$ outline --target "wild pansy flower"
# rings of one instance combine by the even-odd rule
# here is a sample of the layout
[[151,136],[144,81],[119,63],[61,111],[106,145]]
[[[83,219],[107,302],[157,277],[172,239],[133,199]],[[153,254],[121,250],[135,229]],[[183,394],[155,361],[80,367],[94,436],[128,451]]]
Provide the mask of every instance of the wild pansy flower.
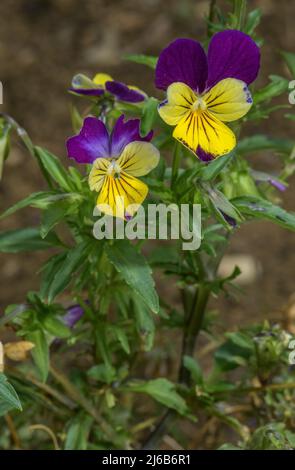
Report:
[[259,49],[255,43],[248,35],[236,30],[227,30],[214,35],[210,42],[207,55],[199,42],[189,39],[177,39],[161,52],[156,68],[155,85],[160,89],[167,90],[167,98],[159,107],[159,114],[168,125],[175,126],[173,137],[181,142],[198,156],[202,161],[208,161],[228,153],[236,146],[236,138],[232,130],[223,123],[234,121],[244,116],[249,110],[252,104],[252,98],[247,86],[254,81],[258,73],[260,61],[260,54]]
[[143,102],[146,98],[146,94],[136,87],[127,85],[121,82],[115,81],[109,74],[99,73],[91,80],[83,74],[75,75],[72,81],[72,86],[69,90],[77,94],[89,96],[99,97],[108,93],[114,96],[114,98],[118,100],[133,103]]
[[[97,204],[102,212],[122,218],[133,216],[148,194],[148,186],[136,177],[145,175],[157,166],[159,159],[159,151],[150,143],[153,133],[152,131],[144,137],[140,137],[140,119],[134,119],[124,122],[124,115],[119,117],[110,135],[105,125],[100,119],[93,117],[87,117],[79,134],[68,139],[67,144],[68,156],[75,159],[79,163],[93,164],[89,177],[90,189],[99,192]],[[128,208],[128,215],[125,209]]]

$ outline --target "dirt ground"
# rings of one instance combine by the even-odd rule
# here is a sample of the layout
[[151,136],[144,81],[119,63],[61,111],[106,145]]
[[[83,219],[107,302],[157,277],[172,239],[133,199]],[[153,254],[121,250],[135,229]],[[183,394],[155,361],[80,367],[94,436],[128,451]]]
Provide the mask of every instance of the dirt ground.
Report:
[[[96,0],[2,0],[0,7],[0,76],[4,89],[4,103],[1,107],[27,129],[35,143],[46,146],[65,160],[65,140],[71,133],[69,114],[70,97],[66,91],[74,74],[80,72],[92,75],[99,71],[104,71],[125,82],[135,83],[150,93],[158,94],[153,87],[153,74],[149,69],[120,60],[123,54],[130,53],[156,54],[173,38],[181,36],[202,39],[205,29],[204,16],[208,10],[209,1],[175,0]],[[294,291],[294,266],[295,262],[294,235],[267,222],[245,225],[233,238],[231,254],[252,254],[260,267],[260,275],[244,287],[244,293],[236,299],[222,298],[218,303],[225,321],[233,326],[269,316],[283,305]],[[263,20],[258,32],[266,39],[262,51],[262,66],[259,82],[265,84],[269,73],[289,75],[279,55],[280,49],[293,51],[295,39],[294,21],[295,13],[295,3],[287,0],[256,0],[248,3],[263,10]],[[8,304],[22,301],[27,290],[36,288],[38,284],[37,270],[44,255],[39,253],[20,255],[0,255],[0,306],[2,310]],[[0,187],[1,201],[1,211],[31,192],[42,189],[43,183],[35,162],[19,146],[15,146],[4,169],[4,177]],[[282,113],[278,112],[274,117],[262,123],[261,130],[275,136],[294,137],[294,124],[282,120]],[[19,212],[1,223],[1,229],[22,227],[39,224],[37,212],[33,209]],[[256,168],[265,171],[275,171],[279,169],[278,158],[267,152],[251,157]],[[284,208],[295,210],[294,192],[295,178],[283,196]],[[170,295],[168,286],[163,285],[162,290]],[[287,95],[282,99],[287,105]]]

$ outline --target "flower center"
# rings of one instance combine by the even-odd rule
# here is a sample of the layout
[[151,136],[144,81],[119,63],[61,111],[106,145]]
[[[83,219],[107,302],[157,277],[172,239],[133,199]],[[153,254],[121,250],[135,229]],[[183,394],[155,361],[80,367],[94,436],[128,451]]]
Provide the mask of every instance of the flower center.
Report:
[[117,163],[115,159],[113,159],[110,164],[108,168],[107,173],[110,177],[111,176],[116,179],[120,177],[121,168],[120,167]]
[[207,107],[205,101],[201,98],[203,97],[198,96],[195,102],[193,103],[191,108],[192,112],[201,112],[205,110],[206,110]]

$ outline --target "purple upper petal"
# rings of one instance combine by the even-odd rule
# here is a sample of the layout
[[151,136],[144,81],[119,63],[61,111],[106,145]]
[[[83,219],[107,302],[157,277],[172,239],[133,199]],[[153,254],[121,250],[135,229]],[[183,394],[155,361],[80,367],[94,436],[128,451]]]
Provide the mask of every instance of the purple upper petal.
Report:
[[114,95],[116,98],[122,101],[134,103],[140,102],[145,100],[145,95],[139,91],[129,88],[128,86],[123,83],[116,81],[107,81],[105,85],[107,91]]
[[254,41],[246,34],[237,30],[227,30],[218,33],[213,36],[209,45],[208,52],[208,73],[207,88],[210,88],[224,78],[235,78],[244,81],[247,85],[254,81],[258,73],[260,64],[260,52],[258,47]]
[[92,96],[102,96],[105,92],[105,90],[101,88],[75,88],[71,87],[73,88],[69,88],[69,91],[73,92],[77,94]]
[[102,121],[94,117],[87,117],[84,121],[83,126],[79,134],[68,139],[66,144],[69,157],[74,159],[79,163],[93,163],[98,158],[105,157],[109,157],[110,155],[109,135],[105,125]]
[[201,45],[196,41],[189,39],[176,39],[161,52],[157,64],[155,74],[155,84],[157,88],[165,90],[167,89],[169,85],[175,82],[182,82],[190,86],[193,90],[201,92],[204,90],[208,71],[206,55]]
[[150,141],[153,135],[153,131],[149,132],[145,137],[141,137],[140,132],[140,119],[134,119],[124,122],[124,115],[121,115],[118,119],[116,123],[112,132],[111,139],[111,155],[115,157],[119,156],[123,150],[126,145],[133,141]]

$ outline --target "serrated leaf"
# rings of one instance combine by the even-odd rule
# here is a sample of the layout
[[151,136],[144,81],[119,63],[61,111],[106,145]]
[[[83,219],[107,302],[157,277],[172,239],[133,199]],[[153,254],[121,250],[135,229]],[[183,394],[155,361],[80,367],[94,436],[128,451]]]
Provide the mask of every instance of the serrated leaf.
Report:
[[108,258],[115,268],[122,276],[125,281],[138,295],[154,313],[158,313],[159,309],[159,300],[154,285],[154,281],[152,277],[152,272],[144,256],[138,252],[134,246],[130,244],[130,242],[126,240],[119,240],[110,245],[111,244],[106,245],[106,253]]

